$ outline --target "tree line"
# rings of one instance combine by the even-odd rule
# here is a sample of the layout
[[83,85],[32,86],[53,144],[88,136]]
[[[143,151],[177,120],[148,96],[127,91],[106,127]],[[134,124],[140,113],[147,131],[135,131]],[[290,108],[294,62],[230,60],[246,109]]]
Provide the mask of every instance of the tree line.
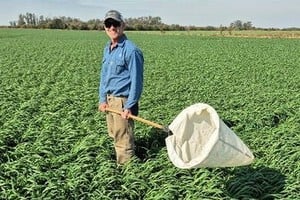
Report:
[[[59,29],[82,30],[103,30],[104,26],[103,20],[97,19],[92,19],[85,22],[77,18],[73,18],[64,16],[51,18],[42,16],[44,15],[39,16],[33,13],[27,13],[25,14],[19,14],[18,20],[14,21],[10,21],[10,27],[17,28],[27,28],[50,29]],[[173,30],[180,29],[184,29],[185,27],[177,25],[167,25],[163,23],[160,17],[155,17],[150,16],[146,17],[130,18],[125,19],[126,26],[126,30],[167,30],[171,29]]]
[[[10,21],[10,28],[27,28],[50,29],[58,29],[81,30],[103,30],[103,20],[97,19],[92,19],[87,21],[83,21],[77,18],[73,18],[64,16],[51,18],[37,15],[36,14],[27,12],[26,14],[19,14],[17,21]],[[140,31],[145,30],[173,31],[192,30],[215,30],[224,31],[241,30],[245,30],[264,29],[262,28],[257,28],[253,26],[252,22],[248,21],[244,22],[240,20],[237,20],[231,23],[227,26],[220,25],[220,27],[208,26],[204,27],[190,26],[183,26],[176,24],[169,25],[162,22],[162,19],[159,17],[146,16],[144,17],[132,18],[128,18],[124,19],[126,24],[126,30],[136,30]],[[275,28],[271,28],[271,30],[280,30]]]

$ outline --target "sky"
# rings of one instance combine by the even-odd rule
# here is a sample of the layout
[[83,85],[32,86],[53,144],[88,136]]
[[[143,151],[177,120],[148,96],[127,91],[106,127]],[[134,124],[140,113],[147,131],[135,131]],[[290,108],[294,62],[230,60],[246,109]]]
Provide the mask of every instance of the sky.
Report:
[[209,26],[219,27],[220,26],[228,26],[233,22],[237,20],[244,22],[252,22],[252,26],[263,28],[283,28],[296,27],[300,28],[300,0],[0,0],[0,25],[9,25],[9,21],[17,21],[19,14],[33,13],[37,15],[51,18],[63,16],[77,18],[83,21],[87,21],[90,19],[102,19],[107,11],[113,9],[120,11],[124,18],[132,18],[146,16],[161,17],[163,23],[168,24],[177,24],[185,26],[193,25],[202,27]]

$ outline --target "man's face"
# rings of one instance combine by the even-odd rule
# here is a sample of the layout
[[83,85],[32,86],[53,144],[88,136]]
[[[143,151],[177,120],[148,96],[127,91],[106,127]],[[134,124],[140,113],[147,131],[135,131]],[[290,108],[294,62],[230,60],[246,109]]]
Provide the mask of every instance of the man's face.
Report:
[[104,22],[106,34],[110,37],[111,40],[116,40],[123,34],[124,28],[124,23],[119,22],[113,19],[108,19]]

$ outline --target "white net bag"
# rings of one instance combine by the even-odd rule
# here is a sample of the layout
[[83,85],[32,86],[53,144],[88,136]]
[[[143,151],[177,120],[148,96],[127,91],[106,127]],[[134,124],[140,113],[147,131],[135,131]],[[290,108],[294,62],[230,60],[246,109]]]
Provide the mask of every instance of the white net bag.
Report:
[[243,142],[219,117],[216,111],[212,107],[207,104],[199,103],[188,107],[181,112],[173,121],[169,126],[169,128],[173,134],[165,139],[169,157],[173,164],[177,167],[185,169],[186,168],[211,167],[230,167],[247,165],[253,162],[254,158],[253,154]]

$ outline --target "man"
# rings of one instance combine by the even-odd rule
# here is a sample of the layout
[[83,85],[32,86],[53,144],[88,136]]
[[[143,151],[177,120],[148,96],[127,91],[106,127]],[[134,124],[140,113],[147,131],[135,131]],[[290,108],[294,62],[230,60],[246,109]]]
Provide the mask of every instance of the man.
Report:
[[124,33],[125,24],[121,13],[115,10],[111,10],[106,13],[104,20],[105,31],[110,39],[104,49],[100,79],[99,94],[99,111],[106,112],[106,108],[109,108],[121,111],[121,115],[108,112],[106,114],[107,125],[109,136],[113,138],[116,154],[116,159],[118,164],[123,164],[128,161],[134,154],[134,136],[133,134],[134,124],[133,120],[129,118],[129,114],[138,115],[138,102],[141,96],[143,87],[143,69],[144,61],[143,54],[139,48],[134,43],[127,39],[126,35]]

